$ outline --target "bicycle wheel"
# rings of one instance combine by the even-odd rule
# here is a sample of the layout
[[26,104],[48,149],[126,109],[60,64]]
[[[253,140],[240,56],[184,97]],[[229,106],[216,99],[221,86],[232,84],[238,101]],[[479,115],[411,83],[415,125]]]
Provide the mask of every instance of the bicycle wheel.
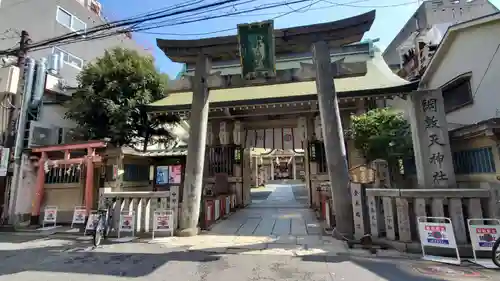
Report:
[[93,234],[93,243],[96,247],[100,245],[103,239],[104,233],[104,223],[102,219],[102,217],[99,221]]
[[498,238],[495,242],[492,248],[492,260],[495,265],[499,267],[500,267],[500,238]]

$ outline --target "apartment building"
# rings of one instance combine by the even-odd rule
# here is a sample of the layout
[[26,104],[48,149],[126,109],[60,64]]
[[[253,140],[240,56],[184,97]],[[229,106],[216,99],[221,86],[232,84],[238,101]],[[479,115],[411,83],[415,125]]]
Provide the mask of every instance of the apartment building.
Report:
[[423,2],[387,47],[383,53],[383,57],[389,67],[401,77],[411,81],[418,80],[421,75],[430,61],[441,40],[449,27],[452,25],[471,20],[498,12],[497,8],[487,0],[430,0]]
[[[71,88],[77,86],[76,77],[85,64],[104,54],[105,50],[118,46],[131,49],[135,49],[141,53],[148,54],[146,50],[134,41],[130,35],[122,34],[102,39],[83,41],[71,44],[57,46],[35,51],[30,51],[29,56],[35,59],[50,58],[52,54],[58,54],[63,60],[62,66],[55,75],[47,75],[46,89],[41,106],[29,114],[30,122],[25,135],[26,146],[64,143],[66,130],[75,126],[71,120],[64,119],[65,111],[62,102],[71,96]],[[83,31],[107,22],[104,16],[103,8],[97,0],[0,0],[0,50],[11,48],[18,45],[21,30],[26,30],[29,34],[32,41],[37,42],[72,32]],[[81,39],[85,39],[83,33]]]

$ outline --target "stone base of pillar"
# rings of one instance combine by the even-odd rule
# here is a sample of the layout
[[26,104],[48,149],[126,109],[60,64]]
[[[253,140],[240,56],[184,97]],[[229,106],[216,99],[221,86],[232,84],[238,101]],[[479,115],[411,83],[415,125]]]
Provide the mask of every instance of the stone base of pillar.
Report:
[[37,225],[41,224],[39,223],[40,217],[39,215],[34,216],[33,214],[30,218],[30,225]]
[[187,237],[196,236],[200,233],[200,228],[188,228],[186,229],[180,229],[175,232],[175,236],[183,237]]

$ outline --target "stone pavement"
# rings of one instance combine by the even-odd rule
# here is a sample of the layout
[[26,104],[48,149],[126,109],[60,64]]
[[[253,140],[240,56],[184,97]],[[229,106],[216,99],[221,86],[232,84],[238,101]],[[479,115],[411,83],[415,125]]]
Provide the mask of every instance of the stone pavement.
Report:
[[266,255],[233,253],[217,253],[155,244],[138,241],[125,243],[107,244],[96,249],[91,246],[90,241],[79,241],[73,238],[39,237],[28,235],[7,234],[0,234],[0,281],[89,281],[147,280],[152,281],[183,280],[188,281],[217,281],[234,280],[263,281],[323,281],[327,280],[358,281],[379,281],[390,280],[398,281],[469,280],[473,281],[488,280],[500,280],[499,271],[482,270],[477,268],[439,265],[417,259],[386,257],[365,257],[339,254],[333,255],[323,255],[313,254],[297,256],[283,255],[272,253]]
[[[274,184],[252,190],[252,204],[248,207],[238,211],[227,219],[218,223],[209,231],[195,237],[176,237],[160,238],[150,242],[163,245],[165,247],[182,248],[213,253],[234,253],[256,255],[277,255],[300,256],[311,255],[334,256],[340,253],[345,254],[370,255],[367,251],[356,249],[348,249],[344,242],[323,234],[321,225],[317,220],[312,210],[307,207],[307,191],[304,184]],[[400,252],[388,250],[378,254],[382,255],[403,256]]]
[[196,237],[182,238],[176,237],[159,239],[152,241],[148,239],[122,243],[109,243],[94,249],[89,241],[84,241],[70,235],[37,236],[29,233],[0,233],[0,281],[88,281],[142,280],[155,281],[179,280],[192,281],[220,281],[230,280],[269,281],[361,281],[398,281],[469,280],[473,281],[488,280],[500,280],[500,271],[486,270],[469,266],[458,267],[423,261],[417,257],[386,251],[371,256],[367,251],[347,249],[343,243],[321,234],[318,224],[313,215],[303,204],[304,187],[299,186],[270,186],[254,190],[255,203],[248,208],[240,211],[214,227],[211,231]]

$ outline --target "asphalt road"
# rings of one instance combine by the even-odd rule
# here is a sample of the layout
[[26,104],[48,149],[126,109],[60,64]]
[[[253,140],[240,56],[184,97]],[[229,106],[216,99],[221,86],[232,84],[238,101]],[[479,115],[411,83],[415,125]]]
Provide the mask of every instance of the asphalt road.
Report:
[[[466,272],[456,267],[435,266],[438,264],[408,259],[374,258],[356,257],[348,255],[326,256],[307,256],[303,257],[272,255],[265,256],[247,253],[231,254],[220,254],[167,247],[154,244],[135,242],[107,245],[94,250],[87,241],[78,241],[68,238],[40,238],[29,236],[16,236],[9,234],[0,234],[0,281],[32,281],[68,281],[135,280],[223,281],[227,280],[306,281],[343,280],[348,281],[397,280],[410,281],[445,280],[500,280],[500,276],[494,272],[472,269]],[[448,277],[438,276],[444,274]]]

